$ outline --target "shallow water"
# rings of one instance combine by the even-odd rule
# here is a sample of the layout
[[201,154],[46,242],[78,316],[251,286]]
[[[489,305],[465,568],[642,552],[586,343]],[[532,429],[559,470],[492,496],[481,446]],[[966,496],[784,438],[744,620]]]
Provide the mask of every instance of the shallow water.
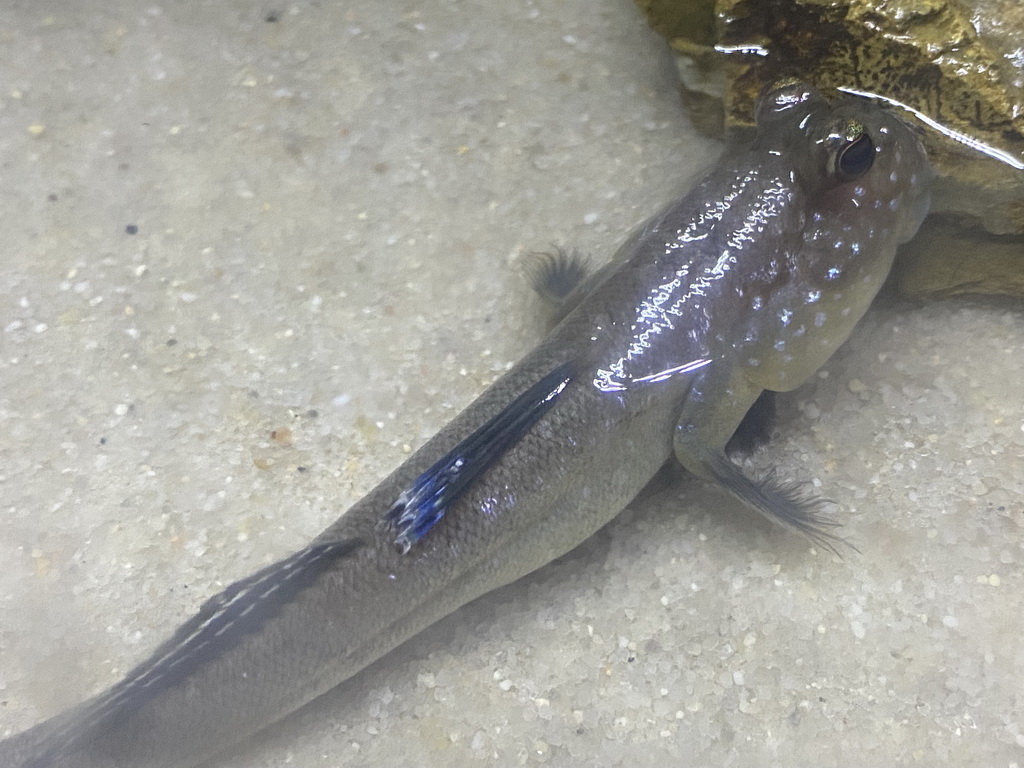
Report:
[[[631,228],[713,161],[719,145],[694,135],[676,99],[671,58],[627,1],[395,4],[354,0],[334,7],[295,4],[274,13],[243,3],[136,5],[127,2],[17,5],[0,10],[0,155],[3,159],[5,257],[0,264],[0,428],[6,436],[0,449],[0,733],[17,731],[115,681],[217,589],[302,545],[524,353],[541,334],[538,306],[518,272],[525,253],[558,243],[606,258]],[[725,495],[690,480],[657,490],[564,560],[462,610],[222,763],[226,766],[389,765],[715,765],[1012,764],[1024,746],[1019,640],[1024,474],[1024,319],[1017,304],[945,303],[921,308],[889,302],[873,311],[853,341],[814,383],[785,400],[779,437],[754,463],[819,484],[861,552],[839,562],[752,518]]]

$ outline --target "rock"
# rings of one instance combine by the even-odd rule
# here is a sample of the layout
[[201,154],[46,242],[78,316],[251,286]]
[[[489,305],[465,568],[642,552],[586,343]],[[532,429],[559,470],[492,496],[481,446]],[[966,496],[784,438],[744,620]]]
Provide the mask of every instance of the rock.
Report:
[[679,53],[683,96],[700,128],[710,133],[742,131],[751,125],[753,104],[764,85],[789,77],[806,79],[824,90],[837,89],[877,95],[917,111],[933,124],[921,127],[930,158],[939,173],[932,213],[918,237],[901,255],[894,278],[903,293],[917,296],[974,293],[1024,295],[1024,108],[1024,57],[1019,42],[1024,36],[1024,5],[1017,0],[636,0],[654,26]]

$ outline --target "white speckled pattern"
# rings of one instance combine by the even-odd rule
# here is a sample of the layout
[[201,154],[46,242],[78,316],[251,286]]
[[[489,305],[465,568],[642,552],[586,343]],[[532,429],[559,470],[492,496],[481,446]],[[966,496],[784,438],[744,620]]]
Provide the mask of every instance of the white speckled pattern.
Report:
[[[802,106],[795,98],[783,99],[776,115],[770,112],[774,104],[762,105],[761,123],[779,122],[777,137],[768,132],[759,140],[776,153],[801,152],[809,157],[796,174],[811,200],[802,228],[803,240],[778,259],[786,268],[798,272],[802,279],[775,292],[768,302],[758,288],[745,288],[744,304],[750,308],[750,327],[742,354],[754,369],[749,375],[762,388],[785,391],[801,385],[848,336],[889,273],[896,246],[908,239],[917,229],[928,208],[930,170],[915,135],[892,115],[864,110],[855,99],[829,112],[813,111],[800,124],[807,137],[793,138],[786,124],[787,113]],[[844,143],[835,137],[845,136],[847,128],[870,139],[874,161],[864,175],[843,183],[833,180],[832,153]],[[817,141],[819,154],[810,153],[801,141]],[[776,323],[762,324],[761,313],[778,318]],[[761,228],[773,226],[770,216],[757,224]]]

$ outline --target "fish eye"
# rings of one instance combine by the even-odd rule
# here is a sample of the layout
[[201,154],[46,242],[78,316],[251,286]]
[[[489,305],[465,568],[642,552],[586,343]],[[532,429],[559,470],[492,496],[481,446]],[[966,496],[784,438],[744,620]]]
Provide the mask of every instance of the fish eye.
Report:
[[844,144],[836,151],[834,171],[841,181],[848,181],[858,178],[868,171],[873,165],[875,153],[875,146],[867,132],[862,129],[857,135],[846,138]]

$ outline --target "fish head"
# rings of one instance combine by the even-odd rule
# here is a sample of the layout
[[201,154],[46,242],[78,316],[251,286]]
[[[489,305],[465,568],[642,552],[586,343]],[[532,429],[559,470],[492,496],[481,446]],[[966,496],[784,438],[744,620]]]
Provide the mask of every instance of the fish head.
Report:
[[757,106],[758,134],[751,151],[774,168],[775,177],[786,191],[787,223],[778,220],[773,226],[789,229],[792,236],[783,253],[770,256],[783,278],[753,289],[763,297],[758,317],[751,320],[744,343],[750,364],[749,377],[765,388],[784,391],[798,386],[815,372],[850,334],[888,276],[898,246],[913,237],[928,211],[933,173],[917,134],[895,114],[864,99],[845,97],[831,102],[806,83],[788,82],[764,92]]

